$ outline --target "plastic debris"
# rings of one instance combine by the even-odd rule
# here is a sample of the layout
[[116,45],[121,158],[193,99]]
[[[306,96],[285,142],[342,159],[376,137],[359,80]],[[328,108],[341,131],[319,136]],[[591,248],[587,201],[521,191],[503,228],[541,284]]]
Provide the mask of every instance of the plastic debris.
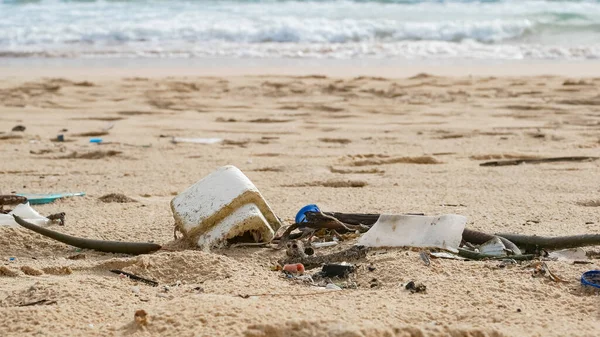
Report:
[[101,138],[91,138],[89,142],[92,143],[99,143],[103,142],[103,139]]
[[584,286],[588,286],[600,289],[600,270],[593,270],[583,273],[583,274],[581,278],[581,284]]
[[186,237],[196,242],[198,247],[208,249],[243,242],[250,242],[261,243],[270,242],[281,225],[279,220],[261,194],[251,181],[237,167],[229,165],[220,168],[184,191],[171,200],[171,207],[175,221],[176,229]]
[[548,257],[551,259],[559,261],[566,261],[570,262],[577,261],[583,261],[588,260],[585,250],[581,248],[572,248],[570,249],[566,249],[549,252]]
[[326,264],[322,267],[322,271],[320,272],[320,276],[325,277],[329,277],[329,278],[333,277],[344,278],[349,277],[347,276],[355,271],[355,266],[351,264],[345,263],[341,263],[339,264]]
[[63,134],[59,134],[58,136],[57,134],[56,141],[60,142],[64,142],[65,140],[64,136]]
[[10,213],[6,214],[0,214],[0,225],[7,226],[19,226],[17,222],[13,219],[13,214],[18,216],[22,218],[31,223],[35,224],[39,226],[45,226],[49,224],[51,220],[41,215],[31,207],[29,203],[17,205]]
[[549,268],[545,262],[541,262],[539,261],[531,264],[530,267],[534,267],[532,276],[535,277],[546,277],[555,282],[567,282],[557,275],[552,272]]
[[338,244],[338,242],[336,241],[330,241],[326,242],[315,242],[311,243],[311,246],[315,248],[321,248],[334,246]]
[[308,212],[320,212],[320,210],[316,204],[310,204],[301,208],[296,215],[295,220],[296,223],[302,223],[306,221],[306,217],[305,213]]
[[[73,193],[59,193],[39,194],[19,193],[15,195],[26,197],[28,199],[29,203],[33,205],[38,204],[45,204],[50,203],[58,199],[69,197],[78,196],[85,196],[85,192],[77,192]],[[28,218],[23,218],[26,220]]]
[[460,260],[466,260],[466,258],[453,254],[445,252],[432,252],[431,251],[430,256],[437,258],[449,259]]
[[171,142],[175,144],[180,143],[186,143],[207,144],[213,144],[220,143],[224,141],[224,139],[220,138],[188,138],[176,137],[172,137]]
[[462,235],[467,219],[466,217],[458,215],[426,216],[402,215],[390,215],[382,214],[374,225],[359,239],[357,244],[367,247],[434,247],[456,252],[462,240]]
[[507,251],[507,249],[503,243],[498,237],[494,237],[494,238],[477,247],[478,252],[484,254],[495,256],[506,256],[507,254],[506,249]]
[[330,283],[328,284],[327,284],[325,288],[331,290],[341,290],[343,289],[335,284],[331,283]]
[[285,272],[293,274],[298,274],[302,275],[304,273],[305,269],[303,265],[304,264],[298,263],[294,264],[287,264],[283,266],[282,270]]

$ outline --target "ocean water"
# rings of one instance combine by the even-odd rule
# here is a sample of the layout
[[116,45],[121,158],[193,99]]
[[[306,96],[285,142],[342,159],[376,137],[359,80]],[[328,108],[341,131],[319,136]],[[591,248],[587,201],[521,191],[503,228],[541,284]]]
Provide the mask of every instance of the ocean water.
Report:
[[394,59],[579,60],[600,59],[600,0],[316,0],[312,1],[256,0],[219,1],[215,0],[128,1],[106,0],[68,1],[64,0],[0,1],[0,57],[103,58],[174,58],[231,57],[235,58]]

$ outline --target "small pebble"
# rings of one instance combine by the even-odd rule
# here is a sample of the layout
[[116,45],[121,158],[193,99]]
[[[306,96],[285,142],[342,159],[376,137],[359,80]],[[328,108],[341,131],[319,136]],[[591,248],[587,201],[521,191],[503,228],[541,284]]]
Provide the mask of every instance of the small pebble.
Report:
[[130,288],[132,292],[136,294],[140,293],[140,288],[137,286],[133,286]]

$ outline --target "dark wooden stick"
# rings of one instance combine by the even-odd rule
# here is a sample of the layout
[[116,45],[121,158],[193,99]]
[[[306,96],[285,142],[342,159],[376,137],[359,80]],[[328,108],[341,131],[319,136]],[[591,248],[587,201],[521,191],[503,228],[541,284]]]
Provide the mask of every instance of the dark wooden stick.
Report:
[[553,162],[576,162],[593,161],[598,159],[600,157],[576,156],[569,157],[558,157],[548,158],[530,159],[526,159],[506,160],[485,162],[480,164],[480,166],[507,166],[525,164],[535,164]]
[[110,272],[117,274],[122,274],[128,277],[133,280],[142,282],[150,285],[155,287],[159,285],[160,284],[156,281],[150,280],[127,272],[115,269],[114,270],[110,270]]

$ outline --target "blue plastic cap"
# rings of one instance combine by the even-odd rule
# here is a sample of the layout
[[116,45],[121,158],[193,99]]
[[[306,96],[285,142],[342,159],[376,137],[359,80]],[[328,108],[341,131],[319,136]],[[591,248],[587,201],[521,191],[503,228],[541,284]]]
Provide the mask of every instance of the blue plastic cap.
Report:
[[581,278],[581,284],[587,286],[591,286],[596,288],[600,288],[600,270],[593,270],[584,273]]
[[316,204],[310,204],[301,208],[297,214],[295,218],[295,222],[297,223],[301,223],[306,221],[305,213],[308,212],[319,212],[320,210]]

